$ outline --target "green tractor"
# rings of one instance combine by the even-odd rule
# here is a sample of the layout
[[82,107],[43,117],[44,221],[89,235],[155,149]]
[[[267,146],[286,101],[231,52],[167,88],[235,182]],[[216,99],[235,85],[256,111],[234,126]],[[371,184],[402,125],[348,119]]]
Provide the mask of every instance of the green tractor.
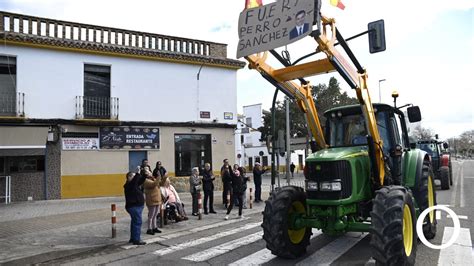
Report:
[[[315,51],[291,63],[288,56],[282,56],[274,50],[266,51],[264,46],[243,54],[251,69],[255,69],[268,81],[289,98],[294,100],[305,115],[315,146],[314,153],[307,157],[305,167],[305,188],[290,186],[280,188],[273,191],[265,206],[262,225],[267,248],[279,257],[296,258],[305,253],[313,228],[321,229],[324,234],[341,235],[347,232],[370,232],[376,263],[386,265],[411,265],[415,262],[418,234],[423,233],[426,239],[434,239],[436,232],[435,210],[431,211],[423,220],[423,232],[416,232],[416,221],[423,210],[436,205],[436,196],[429,156],[422,150],[410,147],[404,113],[396,104],[397,93],[393,93],[394,106],[383,104],[372,104],[367,83],[368,75],[355,56],[336,26],[334,20],[320,14],[321,1],[305,0],[314,15],[314,23],[317,27],[308,34],[318,45]],[[313,87],[303,78],[335,71],[339,73],[349,86],[355,90],[359,104],[331,109],[326,112],[326,124],[323,131],[311,91]],[[370,53],[385,51],[384,23],[380,20],[368,24]],[[276,3],[244,10],[238,21],[243,23],[273,5],[284,4],[284,0]],[[413,106],[407,109],[408,120],[413,123],[421,120],[420,108]],[[274,68],[267,63],[268,51],[282,64],[284,68]],[[321,52],[326,56],[310,62],[296,63]],[[350,62],[334,46],[341,45]],[[272,185],[276,171],[272,169]],[[292,17],[290,12],[283,17]],[[282,10],[288,10],[286,5]]]
[[[374,104],[379,132],[384,144],[382,148],[386,157],[386,173],[385,184],[379,185],[373,172],[371,150],[365,129],[361,107],[357,105],[335,108],[326,112],[326,140],[330,147],[311,154],[306,160],[305,171],[305,189],[292,186],[284,187],[273,193],[266,203],[263,220],[264,236],[268,248],[276,255],[286,258],[296,258],[304,254],[309,243],[312,228],[321,229],[323,233],[330,235],[340,235],[351,231],[371,233],[371,242],[374,252],[373,256],[378,263],[392,265],[414,264],[416,255],[417,244],[416,219],[424,209],[436,205],[436,198],[433,176],[428,155],[422,150],[409,148],[407,129],[403,112],[396,108],[385,104]],[[423,226],[423,233],[428,240],[434,238],[436,233],[436,222],[434,210],[426,216]],[[414,122],[419,113],[415,108],[408,111],[409,119]]]

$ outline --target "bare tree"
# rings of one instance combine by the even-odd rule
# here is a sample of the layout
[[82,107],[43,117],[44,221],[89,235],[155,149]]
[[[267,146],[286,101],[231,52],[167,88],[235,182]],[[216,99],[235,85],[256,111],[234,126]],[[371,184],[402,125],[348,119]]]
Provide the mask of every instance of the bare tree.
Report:
[[417,125],[413,131],[412,136],[415,140],[428,140],[434,138],[434,134],[432,130],[428,128],[425,128],[420,125]]

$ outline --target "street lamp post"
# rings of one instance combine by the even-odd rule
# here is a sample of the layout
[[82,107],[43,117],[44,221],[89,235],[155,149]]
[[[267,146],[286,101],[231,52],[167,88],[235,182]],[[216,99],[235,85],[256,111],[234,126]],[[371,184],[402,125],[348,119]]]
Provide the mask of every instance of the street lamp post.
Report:
[[379,83],[378,82],[379,86],[378,85],[379,88],[379,103],[381,103],[381,90],[380,83],[384,81],[386,81],[386,79],[382,79],[378,81]]

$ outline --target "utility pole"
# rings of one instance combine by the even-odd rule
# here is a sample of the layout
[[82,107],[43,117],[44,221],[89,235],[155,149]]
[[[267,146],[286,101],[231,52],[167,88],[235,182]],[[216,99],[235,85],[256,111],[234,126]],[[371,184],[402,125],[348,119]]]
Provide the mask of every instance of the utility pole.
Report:
[[378,81],[379,83],[378,82],[379,86],[378,85],[379,88],[379,103],[381,103],[381,85],[380,87],[381,82],[386,81],[386,79],[382,79]]
[[290,186],[290,168],[289,170],[291,157],[290,142],[290,132],[289,105],[289,101],[288,97],[285,101],[286,107],[286,177],[288,186]]

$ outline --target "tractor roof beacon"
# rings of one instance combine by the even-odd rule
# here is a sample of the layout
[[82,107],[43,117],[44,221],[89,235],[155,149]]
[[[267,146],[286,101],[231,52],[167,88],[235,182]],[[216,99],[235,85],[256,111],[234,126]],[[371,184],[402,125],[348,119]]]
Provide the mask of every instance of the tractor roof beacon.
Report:
[[[301,111],[305,113],[311,133],[317,144],[318,150],[306,158],[305,171],[305,189],[291,186],[284,187],[273,192],[266,203],[262,225],[267,246],[276,256],[294,258],[301,256],[308,246],[312,228],[319,228],[326,234],[337,235],[352,231],[370,232],[374,258],[378,264],[399,265],[413,265],[416,257],[417,244],[416,219],[423,210],[436,204],[435,189],[429,156],[422,150],[410,147],[404,113],[397,107],[384,104],[372,104],[367,85],[367,72],[359,63],[336,26],[334,19],[322,16],[317,9],[316,29],[309,35],[316,41],[317,50],[325,54],[326,58],[306,63],[291,65],[274,51],[268,51],[283,64],[283,68],[275,69],[266,62],[268,52],[246,56],[250,68],[258,71],[266,79],[289,97],[295,99]],[[311,86],[305,77],[337,71],[356,93],[359,104],[331,109],[324,113],[327,119],[324,134],[317,113],[317,109],[311,96]],[[383,32],[383,21],[369,24],[371,52],[386,50]],[[423,233],[428,240],[436,235],[436,221],[433,210],[424,220]],[[409,121],[416,122],[422,120],[419,107],[414,106],[407,109]],[[335,47],[337,41],[350,59],[349,63]]]

